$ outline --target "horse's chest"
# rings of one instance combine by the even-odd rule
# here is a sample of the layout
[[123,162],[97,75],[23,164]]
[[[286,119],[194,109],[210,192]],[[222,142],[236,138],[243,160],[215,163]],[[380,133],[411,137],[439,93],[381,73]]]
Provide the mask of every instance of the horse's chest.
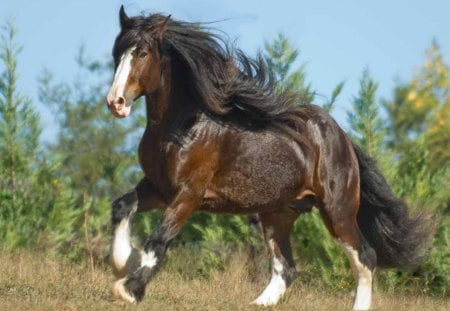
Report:
[[145,175],[157,188],[161,188],[161,191],[167,188],[167,167],[168,157],[164,149],[166,148],[165,144],[153,137],[149,135],[144,135],[139,146],[138,154],[139,160],[140,165]]
[[195,181],[200,180],[196,173],[199,166],[203,166],[206,160],[205,158],[197,155],[198,151],[196,146],[182,145],[172,141],[163,141],[144,136],[139,147],[139,161],[142,169],[145,175],[159,191],[167,196],[174,194],[180,186],[188,181]]

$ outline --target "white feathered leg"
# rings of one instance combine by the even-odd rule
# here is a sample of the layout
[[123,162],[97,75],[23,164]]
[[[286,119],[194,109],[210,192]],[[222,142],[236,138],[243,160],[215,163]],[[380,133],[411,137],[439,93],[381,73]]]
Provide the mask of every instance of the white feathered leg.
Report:
[[278,303],[278,302],[285,292],[287,288],[287,284],[283,277],[283,271],[284,267],[282,263],[274,254],[274,241],[269,239],[269,244],[273,258],[272,261],[272,275],[269,283],[261,294],[253,303],[254,304],[265,306],[274,305]]
[[352,247],[348,244],[339,242],[350,261],[353,273],[355,278],[357,282],[357,289],[353,307],[353,310],[369,310],[371,305],[372,293],[372,288],[373,272],[366,266],[360,261],[358,252]]

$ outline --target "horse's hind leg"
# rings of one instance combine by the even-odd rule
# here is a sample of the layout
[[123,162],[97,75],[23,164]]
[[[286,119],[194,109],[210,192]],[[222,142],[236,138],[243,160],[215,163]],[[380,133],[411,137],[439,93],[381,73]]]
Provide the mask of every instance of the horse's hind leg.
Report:
[[341,199],[339,206],[331,204],[325,206],[319,207],[322,217],[330,232],[342,247],[350,262],[353,274],[357,282],[357,288],[356,295],[353,307],[354,310],[369,310],[371,303],[373,274],[376,263],[376,253],[370,246],[360,231],[356,220],[357,206],[357,200],[349,199]]
[[369,310],[371,305],[372,293],[372,285],[374,270],[376,262],[376,255],[374,251],[367,243],[364,238],[360,234],[360,244],[359,248],[355,247],[341,239],[338,240],[343,249],[350,261],[353,274],[357,282],[357,289],[353,307],[353,310]]
[[265,289],[257,299],[252,303],[266,306],[271,305],[275,305],[283,295],[288,287],[294,280],[297,275],[290,244],[290,235],[292,227],[299,214],[290,209],[286,208],[281,211],[268,213],[261,213],[260,218],[264,233],[265,238],[269,246],[272,256],[272,275],[269,283]]

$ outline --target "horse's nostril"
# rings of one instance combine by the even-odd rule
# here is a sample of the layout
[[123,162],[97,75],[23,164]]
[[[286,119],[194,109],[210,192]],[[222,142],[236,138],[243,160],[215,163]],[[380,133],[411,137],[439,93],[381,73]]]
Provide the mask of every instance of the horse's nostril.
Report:
[[126,104],[124,103],[126,102],[124,97],[118,97],[116,100],[116,104],[122,105]]

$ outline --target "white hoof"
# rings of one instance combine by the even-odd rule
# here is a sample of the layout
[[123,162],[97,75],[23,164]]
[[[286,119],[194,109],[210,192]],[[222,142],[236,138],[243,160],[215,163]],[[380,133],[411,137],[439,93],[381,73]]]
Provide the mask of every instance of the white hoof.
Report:
[[283,269],[283,265],[278,258],[274,257],[273,259],[272,272],[272,276],[270,281],[268,285],[264,290],[260,296],[254,301],[251,303],[254,304],[264,306],[271,306],[276,305],[281,298],[284,294],[287,288],[286,283],[282,275]]
[[272,280],[268,287],[264,290],[262,294],[255,300],[251,303],[254,304],[264,306],[272,306],[277,304],[283,295],[286,290],[286,287],[283,279],[278,279],[279,283],[275,282],[277,281],[277,277],[274,278],[272,278]]
[[250,303],[253,305],[268,306],[272,306],[277,304],[278,300],[272,299],[270,299],[259,297],[257,299]]
[[125,301],[131,303],[136,303],[137,301],[135,297],[127,291],[124,285],[125,281],[126,283],[127,277],[120,279],[114,283],[112,290],[112,293],[114,297]]

